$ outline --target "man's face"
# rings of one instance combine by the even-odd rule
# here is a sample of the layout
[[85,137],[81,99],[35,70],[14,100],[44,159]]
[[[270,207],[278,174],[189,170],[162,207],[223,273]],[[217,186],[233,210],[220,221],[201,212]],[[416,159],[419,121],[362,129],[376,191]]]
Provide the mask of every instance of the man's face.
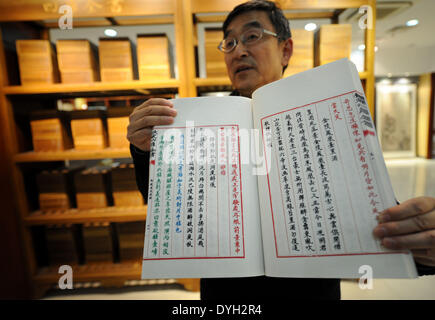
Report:
[[[235,89],[239,91],[241,95],[251,97],[254,90],[266,84],[281,78],[283,66],[287,65],[292,52],[292,44],[291,39],[279,43],[277,37],[265,34],[257,43],[246,46],[239,41],[235,49],[229,53],[225,53],[225,61],[230,79]],[[251,24],[254,22],[260,23],[263,28],[270,31],[276,32],[266,12],[260,11],[250,11],[237,16],[228,26],[226,33],[226,37],[234,37],[240,40],[240,35],[245,31],[249,29]]]

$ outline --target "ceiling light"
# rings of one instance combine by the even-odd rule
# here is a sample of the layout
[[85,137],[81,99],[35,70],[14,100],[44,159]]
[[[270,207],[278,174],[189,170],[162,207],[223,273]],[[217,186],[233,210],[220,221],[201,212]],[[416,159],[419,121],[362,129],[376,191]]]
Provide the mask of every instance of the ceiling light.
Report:
[[411,27],[411,26],[415,26],[419,24],[419,21],[417,19],[414,19],[410,20],[406,22],[406,26]]
[[377,47],[379,46],[375,46],[374,51],[377,52],[379,48]]
[[113,29],[105,29],[104,32],[105,35],[111,37],[115,37],[117,35],[117,31]]
[[365,50],[365,45],[364,44],[360,44],[358,47],[358,50],[362,50],[361,51]]
[[400,78],[397,82],[397,83],[402,84],[406,84],[410,83],[409,79],[404,78]]
[[305,30],[309,31],[313,31],[316,30],[317,26],[315,23],[309,23],[305,25]]

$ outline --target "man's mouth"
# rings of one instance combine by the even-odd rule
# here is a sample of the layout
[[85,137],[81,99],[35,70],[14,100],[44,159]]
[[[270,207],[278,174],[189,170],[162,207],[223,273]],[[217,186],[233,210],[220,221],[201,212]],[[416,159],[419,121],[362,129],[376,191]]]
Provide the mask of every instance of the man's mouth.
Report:
[[242,67],[238,67],[235,71],[235,74],[237,74],[241,72],[253,69],[253,67],[249,66],[240,66]]

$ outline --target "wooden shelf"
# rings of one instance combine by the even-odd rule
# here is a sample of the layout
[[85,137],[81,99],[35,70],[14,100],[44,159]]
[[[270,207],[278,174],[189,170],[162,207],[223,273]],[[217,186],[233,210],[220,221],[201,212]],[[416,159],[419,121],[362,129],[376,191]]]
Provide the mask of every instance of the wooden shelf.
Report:
[[67,84],[62,83],[48,84],[23,85],[15,86],[6,86],[2,88],[3,93],[7,95],[20,95],[43,94],[67,94],[84,92],[117,91],[122,91],[131,90],[136,91],[140,90],[161,89],[178,89],[180,82],[178,79],[167,79],[169,80],[151,81],[143,81],[137,80],[122,82],[97,82],[89,83]]
[[107,148],[102,150],[90,151],[85,151],[72,149],[63,151],[59,151],[36,152],[33,151],[16,154],[13,158],[16,163],[37,162],[62,161],[71,160],[87,160],[96,159],[119,158],[129,158],[131,157],[129,149],[123,149]]
[[[218,78],[195,78],[194,81],[195,86],[200,87],[221,86],[231,86],[230,78],[226,77],[220,77]],[[368,75],[368,72],[364,71],[365,72],[359,72],[360,79],[366,79]]]
[[[141,261],[130,261],[132,262],[114,263],[107,262],[103,263],[94,263],[82,265],[72,265],[74,282],[85,282],[111,280],[109,281],[118,280],[137,280],[141,279],[142,263]],[[53,284],[59,281],[58,265],[52,267],[45,267],[38,269],[36,275],[34,275],[34,281],[40,284]]]
[[37,211],[24,218],[25,224],[30,225],[64,224],[71,224],[95,222],[120,222],[143,221],[146,219],[147,205],[136,207],[112,207],[93,209],[75,209],[51,211]]

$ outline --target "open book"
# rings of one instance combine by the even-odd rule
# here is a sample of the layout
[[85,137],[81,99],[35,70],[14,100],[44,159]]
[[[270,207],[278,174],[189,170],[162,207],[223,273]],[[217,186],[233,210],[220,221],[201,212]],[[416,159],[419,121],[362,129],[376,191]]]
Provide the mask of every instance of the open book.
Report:
[[143,259],[142,278],[182,278],[270,276],[275,277],[342,278],[360,278],[368,269],[374,278],[416,278],[417,273],[412,256],[408,251],[391,251],[380,246],[380,242],[371,234],[377,224],[376,217],[381,210],[397,205],[356,67],[346,58],[266,85],[256,90],[252,99],[241,97],[204,97],[176,99],[172,102],[178,114],[173,125],[156,127],[153,133],[151,145],[148,206]]

